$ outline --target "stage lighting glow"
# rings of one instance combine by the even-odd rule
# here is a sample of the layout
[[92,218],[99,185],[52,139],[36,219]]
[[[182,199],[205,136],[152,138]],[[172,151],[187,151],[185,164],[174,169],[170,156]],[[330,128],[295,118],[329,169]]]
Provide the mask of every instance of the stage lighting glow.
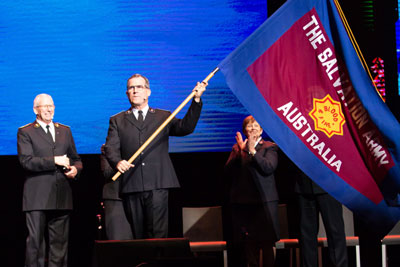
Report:
[[[21,1],[17,0],[3,0],[0,6],[0,68],[2,96],[0,100],[0,155],[16,155],[16,138],[17,128],[35,120],[32,108],[34,97],[41,92],[51,94],[55,102],[55,121],[71,126],[78,152],[82,154],[100,153],[100,147],[105,141],[110,116],[130,107],[125,93],[127,80],[133,73],[141,73],[149,78],[152,91],[149,101],[151,107],[173,110],[190,94],[197,81],[204,79],[217,65],[224,58],[261,24],[267,17],[267,1],[225,0],[182,1],[178,0],[143,1],[109,0],[104,1],[36,0]],[[228,151],[234,142],[235,132],[240,129],[243,117],[248,113],[229,90],[222,75],[218,72],[210,81],[204,97],[204,107],[200,121],[194,133],[187,137],[171,139],[171,152]],[[187,107],[177,115],[182,118]]]

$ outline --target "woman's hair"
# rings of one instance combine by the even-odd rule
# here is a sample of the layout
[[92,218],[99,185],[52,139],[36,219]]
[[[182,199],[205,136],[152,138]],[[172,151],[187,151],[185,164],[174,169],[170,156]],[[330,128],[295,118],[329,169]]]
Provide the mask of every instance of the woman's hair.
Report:
[[246,126],[250,123],[252,123],[256,121],[252,115],[247,116],[243,121],[242,128],[243,133],[245,132]]

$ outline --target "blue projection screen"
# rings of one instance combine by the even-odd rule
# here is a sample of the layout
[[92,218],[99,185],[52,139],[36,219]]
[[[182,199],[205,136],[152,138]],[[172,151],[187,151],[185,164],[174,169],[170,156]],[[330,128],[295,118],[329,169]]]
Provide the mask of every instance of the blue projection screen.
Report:
[[[197,81],[203,80],[214,68],[267,18],[267,1],[223,0],[182,1],[178,0],[143,1],[105,0],[101,1],[89,0],[84,1],[68,0],[2,0],[0,4],[0,89],[2,93],[0,100],[0,155],[13,155],[17,154],[16,137],[18,127],[34,121],[33,100],[38,93],[52,94],[56,107],[54,121],[71,126],[78,152],[82,154],[100,153],[100,147],[105,141],[110,116],[129,108],[130,104],[125,94],[127,79],[136,72],[149,77],[152,94],[149,100],[149,106],[173,111],[191,92]],[[235,132],[241,129],[241,122],[247,112],[228,88],[221,73],[217,73],[210,81],[208,89],[203,96],[204,106],[200,121],[194,133],[186,137],[171,138],[170,152],[229,151],[234,141]],[[182,118],[187,109],[188,105],[176,116]]]

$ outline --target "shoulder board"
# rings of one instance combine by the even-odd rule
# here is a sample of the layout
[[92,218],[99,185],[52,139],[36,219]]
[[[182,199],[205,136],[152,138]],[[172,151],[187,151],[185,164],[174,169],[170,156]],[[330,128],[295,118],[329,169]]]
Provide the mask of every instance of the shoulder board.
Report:
[[127,111],[121,111],[118,113],[111,116],[112,117],[118,116],[119,115],[123,113],[129,114],[131,111],[129,110],[125,110]]
[[[29,123],[23,126],[19,127],[19,129],[22,129],[27,127],[35,123]],[[37,124],[37,123],[36,122],[36,124]]]
[[[158,111],[169,112],[171,111],[163,109],[162,109],[156,108],[158,109],[152,109],[153,111],[153,113],[158,110]],[[149,111],[150,111],[150,110],[149,109]]]
[[54,123],[54,125],[56,128],[63,127],[70,128],[70,126],[59,123],[55,122],[57,123]]
[[266,141],[266,143],[270,146],[277,146],[277,144],[271,141]]

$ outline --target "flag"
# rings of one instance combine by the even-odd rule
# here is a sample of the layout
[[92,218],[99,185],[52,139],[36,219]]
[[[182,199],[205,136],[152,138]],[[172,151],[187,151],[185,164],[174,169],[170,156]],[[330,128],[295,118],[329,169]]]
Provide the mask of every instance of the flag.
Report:
[[354,212],[366,223],[377,226],[377,230],[385,234],[400,220],[399,194],[400,190],[400,125],[375,90],[349,38],[334,0],[289,0],[219,64],[219,68],[225,76],[228,86],[268,134],[298,167],[326,191]]

